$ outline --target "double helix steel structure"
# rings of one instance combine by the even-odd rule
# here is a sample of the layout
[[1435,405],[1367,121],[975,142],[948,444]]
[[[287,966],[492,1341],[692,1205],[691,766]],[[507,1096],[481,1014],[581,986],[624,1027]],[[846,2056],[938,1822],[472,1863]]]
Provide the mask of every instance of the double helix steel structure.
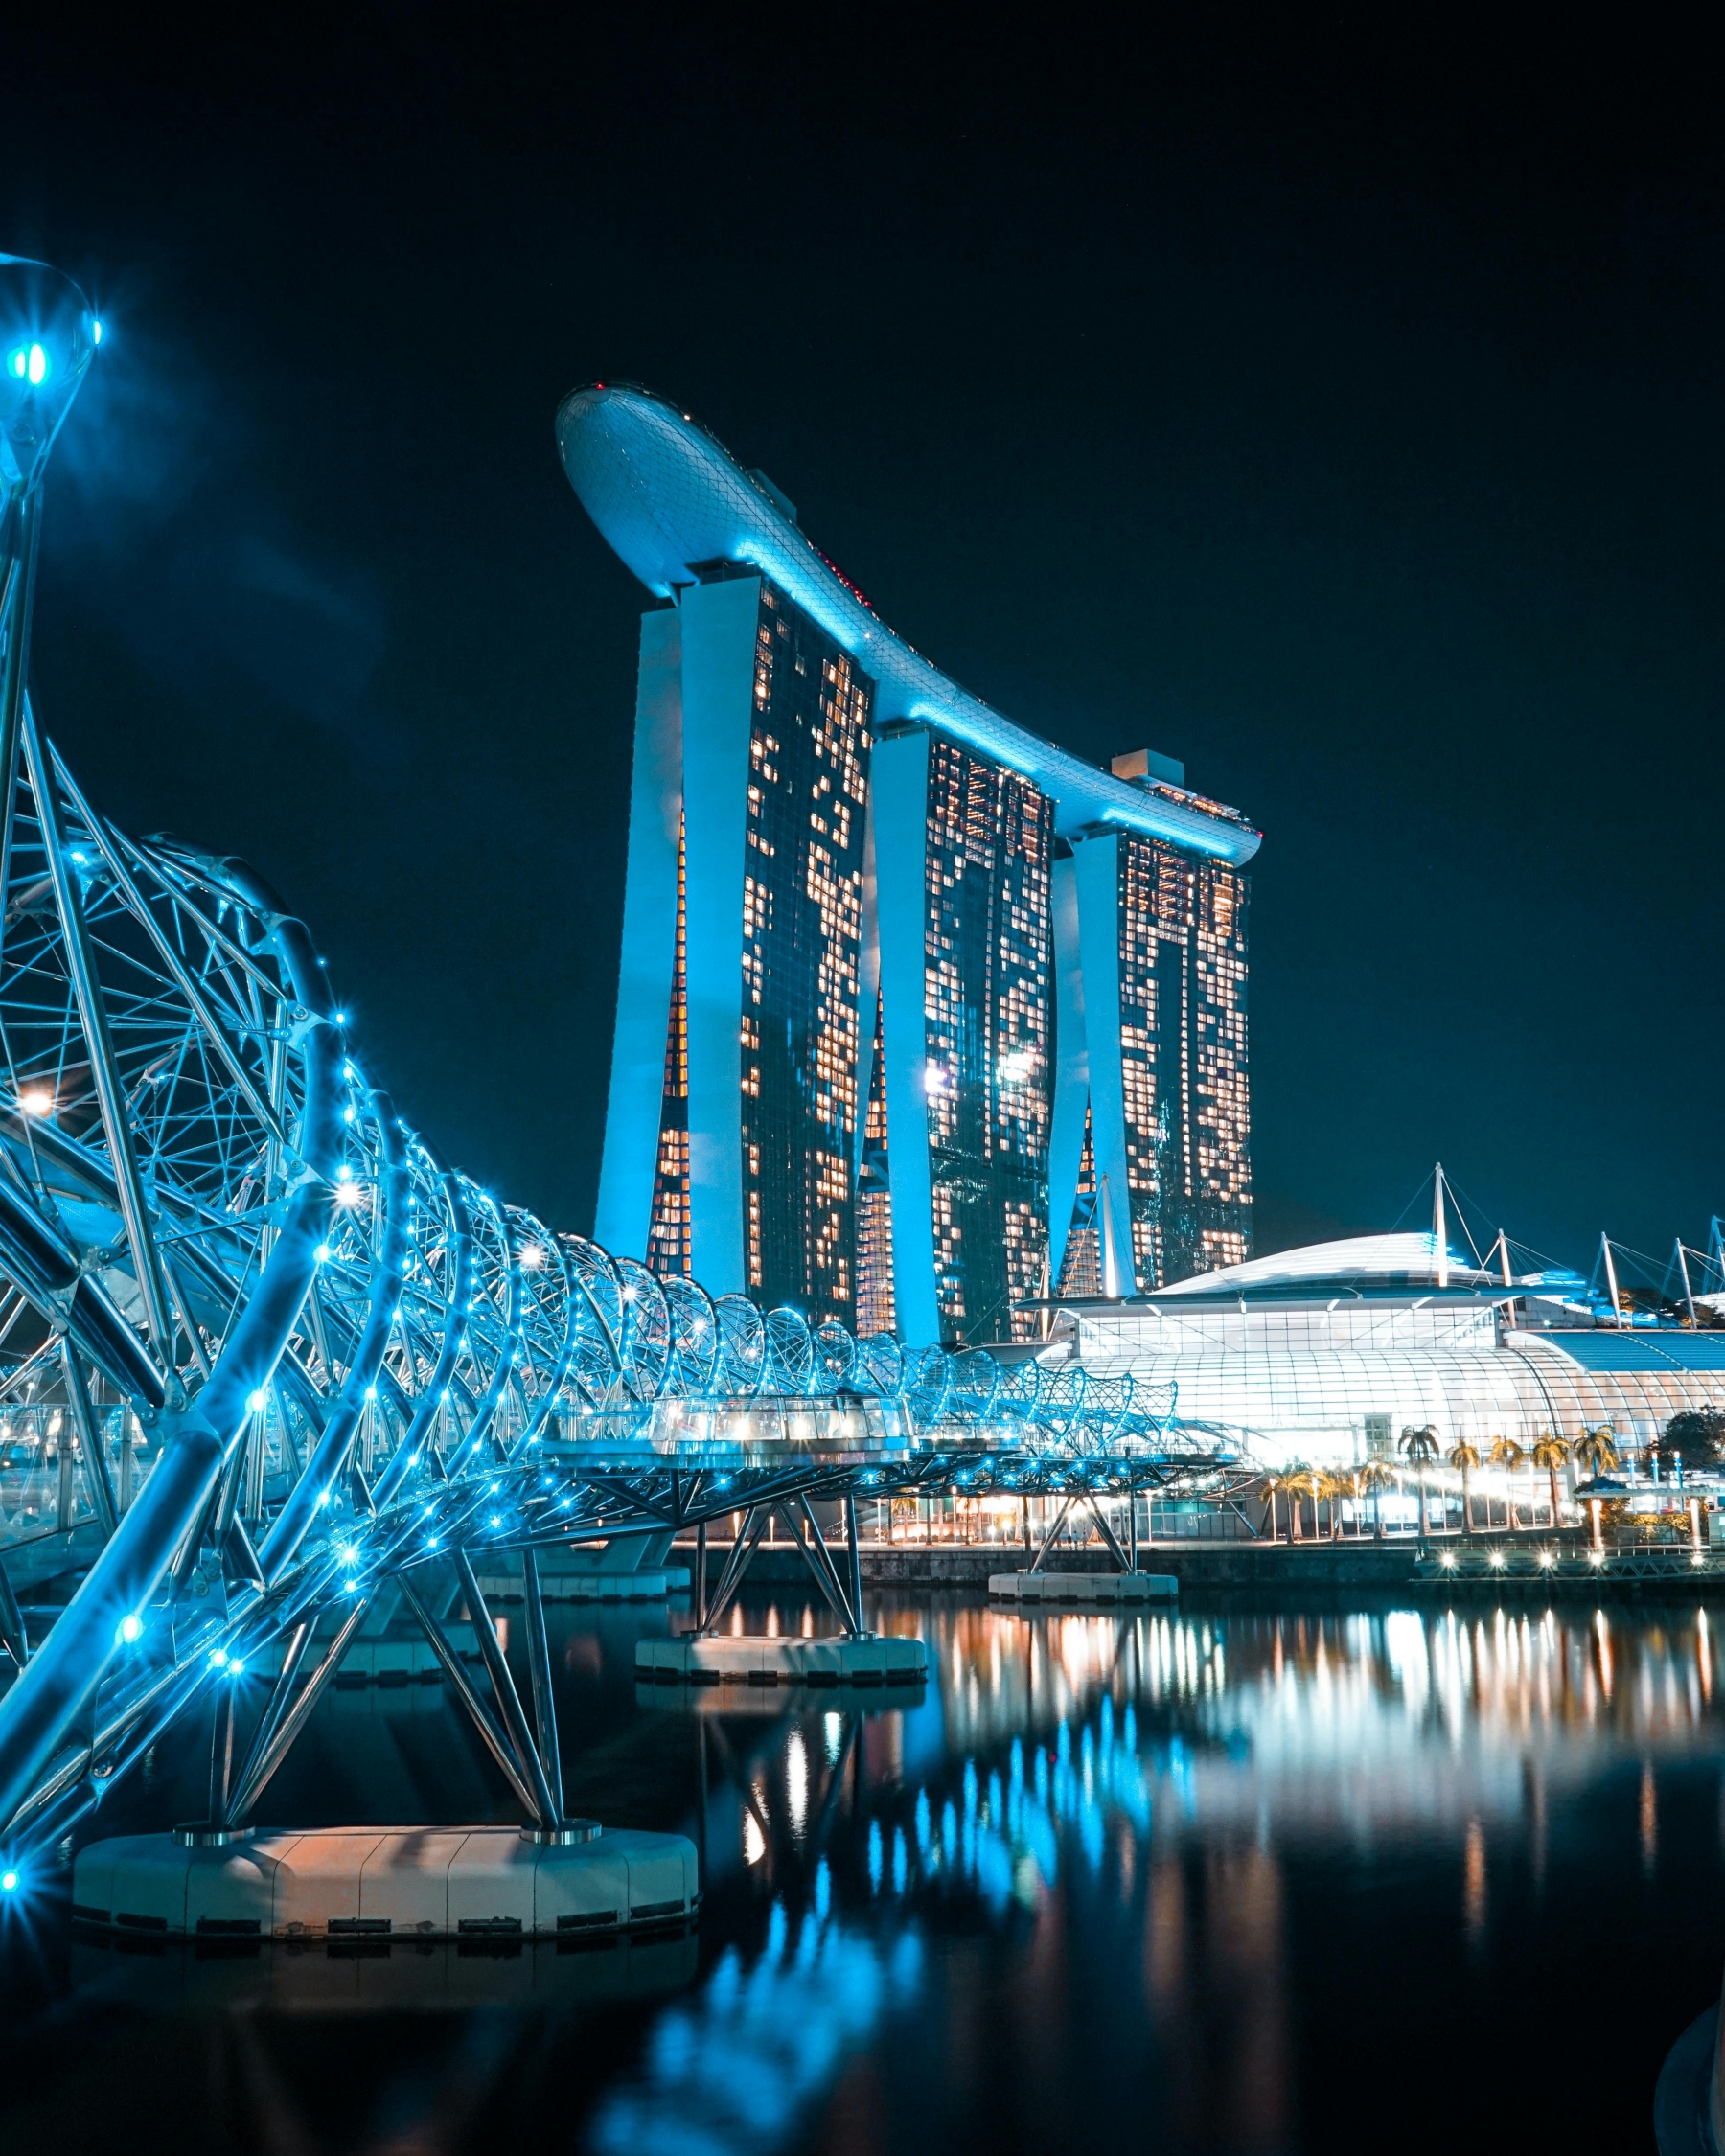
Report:
[[[422,1567],[453,1566],[470,1606],[484,1610],[472,1565],[506,1548],[534,1575],[537,1550],[599,1538],[666,1535],[722,1514],[796,1513],[816,1576],[830,1575],[809,1502],[845,1496],[866,1493],[957,1487],[1080,1496],[1216,1462],[1170,1428],[1173,1397],[1038,1360],[901,1346],[655,1274],[507,1204],[451,1167],[360,1068],[310,932],[244,862],[167,838],[132,839],[98,814],[37,722],[27,677],[43,474],[56,435],[101,338],[80,289],[49,266],[0,256],[0,1633],[19,1672],[0,1705],[0,1837],[9,1852],[65,1833],[221,1673],[271,1653],[282,1672],[236,1780],[223,1766],[222,1806],[242,1816],[305,1719],[381,1581],[421,1608]],[[505,1669],[490,1668],[497,1712],[467,1698],[506,1774],[541,1823],[558,1820]],[[50,1572],[78,1586],[39,1643],[29,1640],[15,1585]],[[472,1690],[452,1653],[449,1681]]]

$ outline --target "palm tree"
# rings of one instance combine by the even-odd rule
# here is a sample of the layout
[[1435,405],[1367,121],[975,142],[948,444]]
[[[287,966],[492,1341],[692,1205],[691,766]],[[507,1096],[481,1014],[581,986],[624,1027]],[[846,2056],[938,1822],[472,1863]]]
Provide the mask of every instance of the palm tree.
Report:
[[1428,1494],[1425,1470],[1438,1456],[1439,1448],[1438,1436],[1435,1426],[1429,1424],[1421,1427],[1404,1426],[1401,1432],[1398,1448],[1418,1473],[1420,1537],[1423,1546],[1429,1536]]
[[1289,1475],[1289,1486],[1296,1491],[1309,1496],[1313,1505],[1312,1523],[1313,1540],[1319,1539],[1318,1504],[1325,1490],[1325,1477],[1315,1467],[1303,1464]]
[[1503,1468],[1506,1474],[1506,1524],[1511,1534],[1515,1531],[1514,1503],[1511,1477],[1522,1464],[1526,1456],[1523,1448],[1512,1438],[1499,1436],[1492,1441],[1489,1456],[1492,1463]]
[[1355,1494],[1354,1479],[1343,1472],[1333,1470],[1322,1478],[1324,1498],[1330,1512],[1330,1538],[1333,1542],[1341,1538],[1343,1519],[1342,1506],[1344,1499]]
[[1359,1481],[1363,1487],[1370,1492],[1372,1498],[1374,1520],[1374,1539],[1383,1540],[1383,1528],[1380,1493],[1384,1487],[1393,1484],[1396,1479],[1396,1471],[1390,1461],[1380,1458],[1368,1458],[1359,1471]]
[[1286,1478],[1268,1472],[1263,1478],[1263,1484],[1269,1507],[1270,1538],[1273,1544],[1278,1540],[1276,1506],[1276,1492],[1286,1486]]
[[1574,1457],[1591,1478],[1620,1465],[1613,1427],[1609,1423],[1585,1432],[1574,1448]]
[[1548,1472],[1550,1483],[1552,1527],[1555,1530],[1559,1523],[1560,1510],[1557,1479],[1558,1470],[1568,1462],[1571,1453],[1568,1442],[1544,1431],[1531,1449],[1530,1459],[1535,1469],[1542,1469]]
[[1481,1464],[1481,1456],[1476,1447],[1468,1439],[1460,1438],[1453,1445],[1446,1456],[1448,1464],[1461,1474],[1464,1521],[1464,1530],[1469,1533],[1473,1531],[1470,1480],[1471,1472]]

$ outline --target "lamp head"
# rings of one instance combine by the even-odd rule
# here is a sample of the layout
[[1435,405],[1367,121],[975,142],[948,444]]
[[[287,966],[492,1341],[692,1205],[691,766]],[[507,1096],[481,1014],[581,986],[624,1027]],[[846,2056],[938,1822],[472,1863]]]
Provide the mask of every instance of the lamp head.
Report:
[[52,446],[100,341],[101,326],[80,287],[50,264],[0,253],[0,501],[29,494],[40,481]]

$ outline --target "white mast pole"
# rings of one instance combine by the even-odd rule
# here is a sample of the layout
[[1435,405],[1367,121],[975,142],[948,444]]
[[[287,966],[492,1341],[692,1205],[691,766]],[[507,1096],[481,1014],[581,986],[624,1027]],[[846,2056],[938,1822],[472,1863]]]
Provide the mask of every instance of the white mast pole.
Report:
[[1676,1240],[1675,1252],[1682,1281],[1684,1295],[1691,1326],[1696,1326],[1698,1322],[1687,1263],[1686,1251],[1679,1236]]
[[1448,1270],[1447,1233],[1444,1204],[1444,1179],[1440,1161],[1435,1165],[1434,1185],[1434,1230],[1437,1269],[1437,1285],[1439,1290],[1446,1290],[1449,1284]]
[[1622,1310],[1613,1256],[1608,1237],[1602,1230],[1601,1237],[1601,1246],[1609,1292],[1615,1318],[1621,1326],[1622,1320]]

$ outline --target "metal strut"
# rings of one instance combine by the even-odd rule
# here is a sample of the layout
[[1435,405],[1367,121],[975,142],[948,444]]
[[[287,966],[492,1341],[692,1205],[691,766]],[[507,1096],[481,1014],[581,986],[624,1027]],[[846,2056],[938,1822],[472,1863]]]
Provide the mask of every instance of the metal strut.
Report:
[[709,1637],[727,1612],[737,1593],[760,1537],[765,1530],[771,1509],[770,1504],[758,1504],[746,1510],[743,1528],[734,1539],[710,1606],[697,1632],[697,1637]]
[[[350,1641],[370,1606],[370,1594],[357,1598],[300,1695],[280,1718],[261,1750],[256,1740],[238,1792],[227,1809],[225,1823],[242,1823],[293,1744],[340,1664]],[[289,1678],[288,1665],[285,1661],[283,1678]]]
[[539,1817],[535,1797],[507,1736],[472,1685],[465,1667],[442,1627],[405,1572],[397,1576],[403,1596],[421,1625],[459,1700],[525,1810],[535,1818]]
[[1063,1500],[1060,1510],[1028,1569],[1029,1573],[1039,1573],[1049,1551],[1075,1501],[1073,1495],[1070,1493]]
[[527,1638],[539,1749],[555,1815],[561,1821],[564,1811],[564,1783],[557,1724],[552,1667],[537,1552],[530,1547],[522,1551]]
[[1088,1495],[1089,1507],[1092,1514],[1106,1545],[1123,1572],[1136,1572],[1136,1564],[1122,1548],[1112,1526],[1107,1520],[1096,1493],[1091,1491]]
[[455,1569],[505,1729],[529,1782],[533,1810],[540,1825],[550,1830],[561,1824],[561,1806],[554,1796],[494,1626],[467,1552],[458,1548],[454,1558]]

